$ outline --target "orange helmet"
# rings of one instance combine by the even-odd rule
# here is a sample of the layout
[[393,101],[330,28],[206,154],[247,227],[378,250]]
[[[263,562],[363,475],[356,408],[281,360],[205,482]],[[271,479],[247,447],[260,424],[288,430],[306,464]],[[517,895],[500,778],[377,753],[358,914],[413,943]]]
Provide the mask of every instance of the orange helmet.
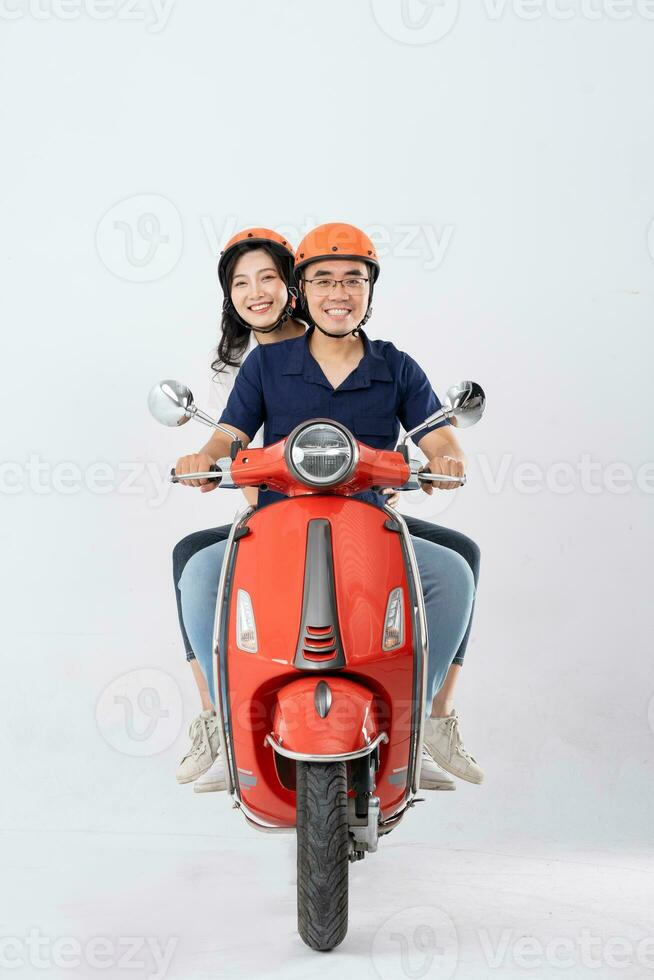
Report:
[[284,270],[287,275],[287,285],[291,286],[293,281],[294,263],[294,254],[292,245],[281,235],[273,230],[260,227],[241,230],[229,240],[220,254],[218,265],[218,277],[224,294],[227,295],[228,290],[226,272],[226,265],[229,258],[238,250],[242,250],[252,247],[265,247],[274,253],[282,262]]
[[357,259],[365,261],[371,268],[373,284],[378,277],[380,269],[376,248],[368,236],[361,230],[347,223],[327,223],[312,229],[302,240],[296,252],[295,261],[295,275],[309,263],[322,259]]
[[[299,284],[300,277],[298,273],[310,263],[320,260],[335,259],[357,259],[366,262],[369,267],[371,276],[368,305],[364,318],[350,333],[354,336],[358,336],[359,329],[364,326],[372,314],[372,298],[374,285],[379,275],[380,268],[376,248],[366,233],[348,223],[327,223],[313,229],[305,235],[297,249],[295,260],[295,274]],[[330,333],[316,323],[311,316],[305,296],[303,299],[303,316],[325,335],[340,339],[347,335],[338,335]]]

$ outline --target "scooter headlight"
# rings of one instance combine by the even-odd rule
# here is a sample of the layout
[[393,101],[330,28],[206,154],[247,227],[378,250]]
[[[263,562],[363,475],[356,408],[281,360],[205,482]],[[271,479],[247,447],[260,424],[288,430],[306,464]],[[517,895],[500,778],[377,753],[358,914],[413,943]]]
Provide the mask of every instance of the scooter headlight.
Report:
[[292,473],[302,482],[313,487],[326,487],[338,484],[350,475],[357,461],[357,447],[348,430],[330,421],[318,420],[298,427],[289,437],[286,449],[287,462]]

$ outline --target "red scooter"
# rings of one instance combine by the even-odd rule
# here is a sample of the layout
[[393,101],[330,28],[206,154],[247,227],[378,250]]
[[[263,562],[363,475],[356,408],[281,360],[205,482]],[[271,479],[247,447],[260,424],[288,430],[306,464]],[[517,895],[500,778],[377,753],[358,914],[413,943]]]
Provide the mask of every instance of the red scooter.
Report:
[[179,425],[194,417],[233,436],[232,458],[221,459],[210,472],[185,475],[183,479],[215,479],[228,488],[252,486],[279,491],[288,498],[259,510],[247,507],[236,516],[230,533],[219,586],[214,635],[214,677],[228,790],[249,823],[261,831],[297,831],[297,882],[298,928],[304,943],[317,950],[332,950],[347,935],[349,863],[377,850],[379,836],[392,831],[415,802],[420,779],[427,655],[427,640],[422,593],[410,535],[400,513],[353,499],[354,494],[373,488],[418,489],[423,481],[449,478],[420,471],[420,462],[408,459],[408,437],[445,419],[458,426],[472,425],[482,414],[486,400],[480,385],[467,381],[449,390],[443,409],[407,434],[396,451],[379,451],[357,441],[344,425],[324,418],[301,423],[283,440],[262,449],[242,449],[235,436],[196,407],[188,387],[164,380],[151,391],[149,405],[154,416],[166,425]]

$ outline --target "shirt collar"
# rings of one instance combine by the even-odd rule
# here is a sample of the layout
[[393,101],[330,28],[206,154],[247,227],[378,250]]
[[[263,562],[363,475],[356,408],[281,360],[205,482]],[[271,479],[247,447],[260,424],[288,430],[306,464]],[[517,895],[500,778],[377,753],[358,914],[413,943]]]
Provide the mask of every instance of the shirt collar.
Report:
[[[346,390],[370,386],[371,381],[382,381],[391,382],[393,379],[387,363],[382,354],[376,352],[366,333],[361,329],[361,335],[364,346],[364,356],[355,369],[337,390]],[[324,377],[319,365],[310,352],[309,343],[314,328],[312,325],[293,348],[282,371],[283,375],[303,375],[305,381],[331,387]]]

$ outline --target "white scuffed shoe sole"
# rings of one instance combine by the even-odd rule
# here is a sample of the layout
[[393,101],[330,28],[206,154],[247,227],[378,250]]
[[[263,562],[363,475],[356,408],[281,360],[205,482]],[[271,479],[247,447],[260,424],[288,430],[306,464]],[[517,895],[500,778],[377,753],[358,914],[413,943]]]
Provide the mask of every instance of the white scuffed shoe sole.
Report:
[[181,777],[178,773],[176,777],[177,781],[180,785],[184,785],[196,781],[209,771],[213,763],[210,763],[203,768],[198,769],[182,776]]
[[194,792],[198,793],[209,792],[217,792],[226,790],[226,780],[222,757],[219,754],[211,765],[201,777],[195,781]]
[[437,765],[431,757],[426,749],[423,749],[421,761],[421,771],[419,787],[424,790],[445,791],[451,791],[456,790],[456,785],[453,779]]

